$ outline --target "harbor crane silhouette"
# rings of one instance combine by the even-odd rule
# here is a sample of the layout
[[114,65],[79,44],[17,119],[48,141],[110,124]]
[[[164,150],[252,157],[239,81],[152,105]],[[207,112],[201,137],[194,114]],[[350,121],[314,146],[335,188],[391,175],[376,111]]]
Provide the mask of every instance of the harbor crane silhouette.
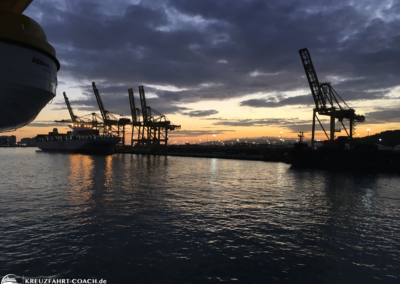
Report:
[[[355,133],[355,126],[357,122],[365,122],[365,116],[355,114],[355,110],[349,107],[346,103],[333,88],[330,83],[319,83],[317,75],[312,62],[310,54],[307,48],[301,48],[299,52],[303,65],[316,107],[313,110],[312,138],[311,147],[314,148],[315,126],[315,119],[317,119],[329,141],[335,139],[335,132],[340,132],[340,129],[335,129],[336,118],[341,123],[348,137],[351,141]],[[330,135],[328,135],[317,115],[330,116]],[[343,121],[349,121],[349,131],[344,125]]]

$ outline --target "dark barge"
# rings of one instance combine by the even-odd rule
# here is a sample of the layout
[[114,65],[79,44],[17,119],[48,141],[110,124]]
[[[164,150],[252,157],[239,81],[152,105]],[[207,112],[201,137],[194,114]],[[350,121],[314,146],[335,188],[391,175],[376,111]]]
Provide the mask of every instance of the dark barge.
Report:
[[325,141],[324,147],[312,149],[305,143],[296,143],[291,151],[288,152],[285,158],[285,162],[292,165],[294,167],[310,167],[355,169],[366,170],[393,171],[400,172],[400,154],[390,150],[379,151],[377,145],[353,145],[348,149],[344,148],[344,144],[336,141]]

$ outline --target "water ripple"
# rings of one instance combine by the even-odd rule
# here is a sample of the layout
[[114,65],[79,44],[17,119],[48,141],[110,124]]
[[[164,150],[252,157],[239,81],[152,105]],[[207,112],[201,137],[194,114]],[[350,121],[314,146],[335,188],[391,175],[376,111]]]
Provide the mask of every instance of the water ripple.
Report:
[[222,281],[240,283],[288,282],[293,283],[398,283],[400,276],[400,194],[398,190],[399,174],[366,174],[355,172],[293,169],[281,163],[193,158],[129,155],[98,156],[54,154],[42,153],[29,149],[0,149],[1,182],[0,187],[0,230],[1,236],[0,273],[30,276],[50,275],[67,278],[103,278],[114,284],[131,278],[137,283],[210,283]]

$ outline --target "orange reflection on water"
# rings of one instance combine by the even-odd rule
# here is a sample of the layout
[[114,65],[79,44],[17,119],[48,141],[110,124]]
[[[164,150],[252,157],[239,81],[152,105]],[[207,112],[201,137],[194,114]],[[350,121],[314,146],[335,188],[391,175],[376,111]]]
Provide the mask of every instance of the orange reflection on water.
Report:
[[107,187],[111,187],[112,179],[113,175],[112,162],[112,155],[108,155],[106,158],[106,162],[105,177],[105,184],[103,184]]
[[82,155],[69,155],[69,180],[71,187],[70,193],[74,203],[87,203],[90,198],[92,193],[91,189],[93,185],[93,180],[94,162],[92,156]]

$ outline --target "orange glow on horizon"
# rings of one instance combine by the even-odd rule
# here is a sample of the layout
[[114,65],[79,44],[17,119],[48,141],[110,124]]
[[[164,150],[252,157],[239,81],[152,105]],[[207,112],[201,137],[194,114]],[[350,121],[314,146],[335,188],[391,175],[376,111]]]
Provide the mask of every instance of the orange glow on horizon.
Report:
[[[284,139],[296,139],[298,134],[298,133],[285,128],[267,127],[224,127],[225,130],[232,130],[218,134],[219,130],[210,130],[206,128],[191,130],[194,131],[201,131],[205,133],[209,132],[209,134],[201,134],[196,136],[180,135],[180,131],[169,132],[169,145],[176,141],[180,143],[182,140],[189,141],[188,143],[203,143],[208,141],[221,141],[237,139],[252,139],[264,137],[274,137],[279,140],[281,133],[279,132],[283,132],[282,137]],[[59,126],[52,127],[33,127],[27,126],[12,132],[1,133],[0,136],[8,136],[15,135],[18,142],[23,138],[32,138],[39,134],[45,134],[52,131],[56,127],[60,133],[66,133],[70,129],[64,125],[60,124]],[[399,129],[398,125],[394,123],[389,124],[371,124],[362,126],[358,125],[355,137],[364,137],[368,136],[368,132],[367,129],[370,129],[369,135],[373,135],[385,131]],[[318,125],[315,139],[326,140],[326,137]],[[125,136],[125,145],[130,145],[131,129],[128,128]],[[311,140],[311,129],[303,129],[305,140]],[[342,129],[342,132],[335,135],[337,136],[345,136],[346,134]],[[187,131],[183,126],[181,131]]]

